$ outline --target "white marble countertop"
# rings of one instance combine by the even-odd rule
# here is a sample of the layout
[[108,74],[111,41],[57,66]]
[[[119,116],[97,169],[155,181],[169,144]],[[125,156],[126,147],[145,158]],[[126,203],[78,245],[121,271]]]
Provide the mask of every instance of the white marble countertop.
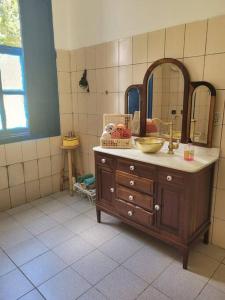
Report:
[[206,148],[202,147],[194,146],[195,154],[194,161],[185,161],[183,157],[183,153],[185,144],[180,144],[179,149],[172,155],[167,154],[168,146],[168,142],[166,142],[161,150],[157,154],[144,153],[135,147],[131,149],[113,149],[103,148],[99,146],[93,148],[94,151],[108,154],[116,156],[152,164],[170,168],[187,172],[193,173],[197,172],[211,164],[217,161],[219,157],[219,148]]

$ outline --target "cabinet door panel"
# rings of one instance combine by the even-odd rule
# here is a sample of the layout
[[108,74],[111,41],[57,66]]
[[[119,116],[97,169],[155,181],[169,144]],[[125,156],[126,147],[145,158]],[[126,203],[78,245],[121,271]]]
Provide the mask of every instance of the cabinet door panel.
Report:
[[157,212],[157,226],[162,230],[176,235],[180,235],[182,228],[181,229],[182,223],[182,208],[181,208],[183,200],[183,193],[182,189],[167,185],[159,184],[158,189],[158,201],[159,209]]
[[112,205],[112,204],[114,197],[115,192],[114,177],[113,173],[103,168],[99,167],[97,169],[97,177],[98,187],[97,185],[98,191],[98,197],[97,201],[103,202],[108,205]]

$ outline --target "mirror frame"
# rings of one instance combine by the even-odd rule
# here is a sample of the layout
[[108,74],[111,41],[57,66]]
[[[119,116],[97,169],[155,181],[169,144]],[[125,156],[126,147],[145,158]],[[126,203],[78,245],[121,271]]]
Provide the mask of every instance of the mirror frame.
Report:
[[184,81],[184,86],[183,105],[182,126],[181,139],[180,143],[186,143],[189,137],[190,133],[190,125],[189,127],[191,115],[189,96],[190,78],[190,77],[189,73],[185,66],[184,67],[183,63],[178,60],[171,58],[163,58],[156,61],[150,65],[145,74],[143,82],[143,98],[146,101],[142,101],[143,103],[142,109],[140,114],[141,122],[141,131],[144,135],[145,137],[146,133],[146,124],[147,102],[147,98],[148,90],[147,92],[148,84],[148,80],[150,75],[156,67],[157,67],[165,63],[169,63],[174,64],[180,69],[183,75]]
[[[207,147],[209,148],[212,147],[213,129],[214,113],[216,97],[216,90],[214,86],[210,83],[205,81],[198,81],[194,82],[191,82],[190,85],[190,96],[191,104],[190,111],[192,111],[192,97],[195,90],[197,88],[200,86],[207,86],[211,93],[211,97],[209,113],[208,130],[207,139],[207,143],[202,143],[194,142],[193,140],[193,144],[198,146]],[[190,121],[189,132],[191,128],[191,123]]]
[[143,109],[143,84],[133,84],[129,86],[128,87],[125,92],[125,112],[126,114],[130,113],[128,111],[128,96],[129,90],[133,88],[137,88],[139,90],[140,98],[140,130],[139,135],[135,135],[138,136],[143,136],[144,134],[143,127],[144,129],[143,125],[143,121],[141,115],[141,113]]

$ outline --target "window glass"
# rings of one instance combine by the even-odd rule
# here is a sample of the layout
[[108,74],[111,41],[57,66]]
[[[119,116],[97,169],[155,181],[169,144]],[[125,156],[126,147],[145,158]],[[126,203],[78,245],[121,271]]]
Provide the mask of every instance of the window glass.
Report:
[[6,118],[6,125],[7,129],[18,128],[26,128],[27,126],[27,122],[25,113],[25,109],[24,96],[22,95],[4,95],[4,103]]

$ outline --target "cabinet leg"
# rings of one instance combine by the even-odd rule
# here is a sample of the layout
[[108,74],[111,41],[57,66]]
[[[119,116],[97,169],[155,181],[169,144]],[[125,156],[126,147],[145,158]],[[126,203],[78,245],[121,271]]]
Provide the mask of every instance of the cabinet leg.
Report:
[[100,223],[101,223],[101,211],[96,208],[97,222]]
[[187,269],[189,254],[189,249],[187,248],[185,249],[183,249],[183,269]]
[[203,239],[203,243],[206,244],[210,243],[209,242],[209,230],[207,230],[204,235]]

